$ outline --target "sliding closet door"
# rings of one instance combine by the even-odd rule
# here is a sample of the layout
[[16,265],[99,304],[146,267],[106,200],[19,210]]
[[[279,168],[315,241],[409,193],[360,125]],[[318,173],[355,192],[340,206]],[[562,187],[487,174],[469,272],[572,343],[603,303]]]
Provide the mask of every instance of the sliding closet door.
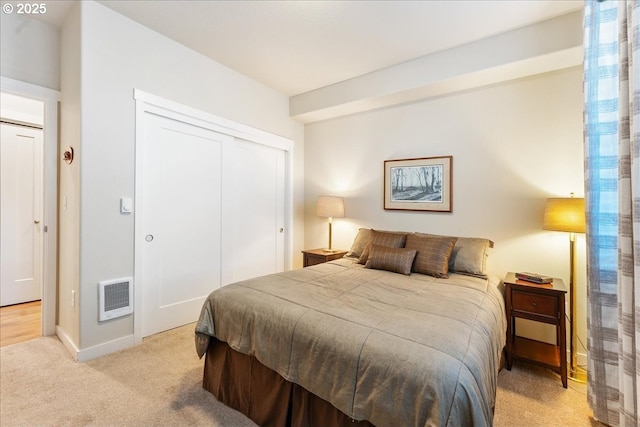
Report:
[[280,149],[236,139],[234,146],[233,176],[229,183],[232,188],[234,209],[231,217],[233,224],[233,271],[232,282],[282,271],[284,270],[285,214],[285,152]]
[[290,176],[292,141],[239,123],[234,122],[136,90],[136,172],[135,207],[134,335],[136,340],[166,330],[194,322],[198,319],[204,301],[209,294],[224,285],[248,278],[282,271],[290,265],[291,231],[289,227],[292,211]]
[[142,287],[142,337],[196,321],[204,300],[209,293],[221,286],[222,222],[222,172],[224,151],[232,141],[231,137],[183,122],[145,113],[143,138],[137,151],[138,161],[136,197],[140,221],[136,221],[136,254],[136,285]]

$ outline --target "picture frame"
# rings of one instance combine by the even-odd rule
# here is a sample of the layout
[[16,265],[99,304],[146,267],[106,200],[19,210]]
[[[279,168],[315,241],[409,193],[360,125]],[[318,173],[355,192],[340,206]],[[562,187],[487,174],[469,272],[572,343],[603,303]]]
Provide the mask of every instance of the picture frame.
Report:
[[419,158],[388,160],[384,161],[384,210],[390,210],[452,212],[452,170],[453,156]]

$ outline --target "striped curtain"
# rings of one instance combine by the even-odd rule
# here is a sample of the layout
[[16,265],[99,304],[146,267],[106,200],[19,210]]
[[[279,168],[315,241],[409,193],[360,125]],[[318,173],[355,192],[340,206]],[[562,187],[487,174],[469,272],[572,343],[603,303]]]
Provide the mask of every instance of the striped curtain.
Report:
[[585,4],[584,39],[585,54],[584,69],[585,121],[585,183],[587,226],[588,322],[588,401],[596,419],[611,426],[639,426],[640,342],[640,74],[640,37],[639,18],[640,4],[638,0],[600,1],[587,0]]

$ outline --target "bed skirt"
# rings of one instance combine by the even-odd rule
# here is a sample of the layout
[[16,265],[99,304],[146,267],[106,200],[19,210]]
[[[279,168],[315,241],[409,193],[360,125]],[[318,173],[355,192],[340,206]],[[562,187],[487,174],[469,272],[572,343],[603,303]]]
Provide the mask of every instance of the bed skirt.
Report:
[[314,427],[341,426],[375,427],[367,421],[354,421],[329,403],[296,384],[289,382],[277,373],[259,362],[255,357],[242,354],[232,349],[224,342],[211,338],[205,358],[203,387],[210,392],[222,403],[242,413],[262,427]]

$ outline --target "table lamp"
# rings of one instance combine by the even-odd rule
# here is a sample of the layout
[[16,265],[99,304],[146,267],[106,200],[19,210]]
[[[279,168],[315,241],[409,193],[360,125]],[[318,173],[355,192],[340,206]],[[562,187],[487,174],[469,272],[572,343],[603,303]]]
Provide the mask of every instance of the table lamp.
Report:
[[329,226],[329,245],[327,249],[324,250],[327,252],[337,252],[332,247],[332,222],[333,218],[340,218],[344,217],[344,203],[343,198],[334,196],[319,196],[317,203],[317,216],[328,218]]

